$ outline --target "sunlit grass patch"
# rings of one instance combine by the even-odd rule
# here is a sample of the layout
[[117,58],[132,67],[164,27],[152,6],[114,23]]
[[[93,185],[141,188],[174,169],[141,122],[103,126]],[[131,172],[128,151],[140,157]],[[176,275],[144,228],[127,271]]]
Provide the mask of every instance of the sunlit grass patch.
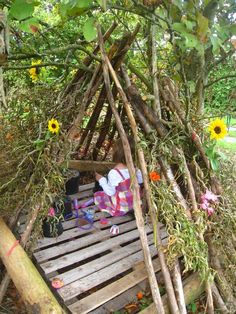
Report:
[[220,140],[217,143],[218,148],[226,150],[232,152],[236,152],[236,141],[234,142],[229,142],[224,139]]
[[227,134],[227,136],[233,137],[236,138],[236,130],[230,130]]

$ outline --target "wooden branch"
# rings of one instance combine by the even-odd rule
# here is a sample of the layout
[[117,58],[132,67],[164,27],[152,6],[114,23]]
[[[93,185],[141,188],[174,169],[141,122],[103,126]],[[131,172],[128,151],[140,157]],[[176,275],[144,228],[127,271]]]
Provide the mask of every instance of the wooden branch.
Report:
[[[164,279],[168,297],[170,303],[171,313],[175,314],[179,313],[178,306],[175,296],[170,274],[166,263],[165,258],[163,251],[162,242],[158,223],[156,220],[156,216],[154,208],[152,202],[151,198],[151,194],[149,186],[147,168],[143,151],[139,146],[138,151],[138,156],[142,174],[144,183],[145,193],[149,210],[151,214],[152,223],[156,231],[156,240],[159,258],[160,260],[162,272]],[[123,91],[121,86],[114,72],[110,69],[113,78],[116,84],[119,89],[122,99],[125,105],[131,126],[136,142],[139,142],[139,139],[137,135],[137,126],[134,118],[133,118],[131,109],[125,94]],[[123,73],[126,79],[126,84],[128,88],[130,86],[130,82],[126,73],[123,68]],[[179,289],[180,291],[180,286]]]
[[213,298],[215,305],[216,311],[218,311],[218,310],[223,314],[228,314],[229,312],[229,311],[226,306],[223,300],[215,283],[213,281],[212,287],[211,285]]
[[[82,146],[88,134],[91,135],[89,134],[93,135],[98,119],[103,108],[104,101],[105,101],[107,97],[106,94],[106,90],[105,85],[103,85],[96,103],[95,108],[94,108],[91,116],[85,130],[82,133],[81,137],[79,141],[78,146]],[[90,145],[92,137],[91,136],[88,140],[88,141]],[[87,151],[85,149],[85,155]]]
[[189,208],[185,199],[182,194],[178,184],[175,179],[174,175],[170,166],[165,163],[166,162],[161,159],[159,159],[159,163],[161,167],[165,177],[167,181],[170,185],[171,186],[176,197],[179,203],[185,210],[188,217],[189,218],[191,219],[191,214]]
[[159,89],[157,77],[157,65],[156,46],[156,42],[155,38],[156,32],[156,25],[152,24],[151,27],[151,32],[152,50],[152,71],[153,87],[154,99],[153,103],[153,107],[154,111],[159,119],[161,119],[161,107],[160,102]]
[[[105,118],[104,119],[103,124],[100,130],[98,139],[97,140],[92,156],[93,156],[93,160],[96,160],[98,155],[98,153],[106,137],[106,136],[109,132],[110,127],[111,123],[112,115],[111,107],[109,106],[108,106]],[[116,98],[117,90],[117,89],[113,87],[112,91],[114,99]]]
[[133,73],[146,85],[150,93],[151,91],[152,93],[152,84],[150,82],[143,73],[138,70],[134,65],[130,63],[130,60],[126,60],[125,62],[127,66],[130,70]]
[[79,126],[80,126],[85,113],[86,107],[90,100],[92,95],[94,94],[90,91],[96,92],[93,90],[95,90],[94,86],[98,87],[100,83],[100,81],[98,77],[101,67],[102,66],[98,65],[95,70],[91,80],[89,84],[88,85],[86,92],[85,92],[79,108],[79,112],[78,114],[74,120],[70,129],[69,129],[67,133],[67,137],[72,140],[73,140],[74,136],[80,131]]
[[210,314],[214,314],[213,296],[212,295],[211,284],[208,279],[206,282],[206,286],[207,302],[207,313]]
[[[133,193],[133,204],[136,220],[137,226],[140,234],[140,238],[143,250],[145,264],[146,264],[147,271],[150,284],[155,305],[158,309],[160,314],[164,314],[164,311],[157,282],[156,283],[155,273],[154,271],[147,240],[142,212],[140,204],[141,204],[139,192],[139,187],[138,182],[136,177],[136,173],[131,153],[131,151],[127,136],[124,129],[119,115],[117,111],[114,103],[114,99],[110,87],[110,80],[109,76],[108,69],[110,62],[106,55],[103,42],[101,31],[99,26],[97,26],[98,32],[98,38],[102,55],[103,63],[103,68],[104,80],[106,85],[107,91],[107,96],[113,112],[116,122],[117,126],[122,142],[125,155],[126,162],[130,175],[132,179]],[[118,91],[120,92],[119,88],[116,83]]]
[[2,218],[0,218],[0,256],[6,268],[8,273],[13,281],[25,304],[29,313],[51,313],[60,314],[65,313],[61,307],[58,303],[54,296],[38,272],[36,268],[23,249],[21,245],[17,245],[16,239],[12,233],[7,226]]
[[[140,110],[139,106],[133,106],[135,112],[142,127],[142,128],[146,134],[148,134],[152,132],[152,128],[146,118],[142,113]],[[131,83],[127,72],[123,64],[121,67],[121,69],[122,75],[124,79],[125,83],[125,86],[127,90],[131,85]],[[127,94],[128,99],[130,100],[128,96]]]
[[173,284],[179,308],[180,314],[187,314],[185,300],[184,295],[184,291],[182,283],[181,273],[180,270],[178,258],[175,262],[174,267],[172,272]]
[[[85,109],[87,105],[91,100],[97,91],[102,80],[101,69],[101,65],[99,64],[96,69],[92,79],[90,82],[88,87],[84,95],[83,99],[79,108],[79,114],[75,119],[72,126],[68,132],[69,138],[73,139],[74,135],[78,132],[84,115]],[[121,40],[114,43],[109,50],[108,56],[109,60],[113,58],[113,62],[115,69],[119,68],[124,58],[140,27],[140,25],[137,25],[133,33],[125,37]]]
[[[25,247],[28,240],[32,231],[34,223],[37,217],[40,208],[41,207],[37,206],[32,213],[32,216],[21,238],[20,243],[23,248]],[[10,283],[11,279],[8,273],[5,273],[5,274],[1,282],[0,289],[0,304],[1,304],[8,287],[9,283]]]
[[[79,79],[83,76],[85,72],[80,70],[78,70],[68,86],[66,88],[64,92],[64,95],[66,95],[70,93],[73,89],[73,86],[75,86]],[[103,38],[105,42],[108,39],[116,27],[118,23],[114,22],[113,23],[106,33],[105,33]],[[87,67],[90,65],[93,60],[94,59],[89,56],[88,56],[84,59],[83,64],[86,68]],[[93,54],[97,54],[97,53],[99,50],[99,46],[98,44],[94,50],[93,49]]]
[[47,63],[43,63],[36,65],[15,66],[11,66],[7,65],[8,66],[3,66],[4,71],[13,70],[21,70],[34,68],[51,67],[49,66],[57,67],[61,67],[70,68],[70,67],[74,69],[81,69],[87,72],[92,72],[92,69],[83,65],[84,64],[78,64],[78,65],[70,63],[69,63],[49,62]]
[[228,78],[232,78],[236,77],[236,75],[228,75],[221,77],[211,82],[206,85],[204,85],[204,88],[207,88],[220,81],[221,80],[227,79]]
[[[147,169],[143,152],[139,146],[138,151],[138,155],[139,161],[141,168],[142,173],[145,187],[145,192],[146,192],[149,209],[152,213],[152,217],[153,225],[155,225],[157,229],[156,235],[157,235],[158,252],[161,264],[163,276],[166,284],[167,293],[169,298],[171,308],[173,313],[178,314],[178,306],[176,301],[172,284],[170,275],[165,260],[164,254],[162,250],[162,243],[160,235],[159,227],[155,220],[155,213],[152,205],[150,193],[149,189]],[[127,114],[131,127],[134,137],[136,143],[140,142],[139,141],[136,123],[126,95],[124,92],[115,72],[108,60],[107,62],[109,70],[118,90],[124,104]]]
[[101,59],[86,49],[83,45],[76,43],[75,44],[71,44],[67,46],[63,47],[56,48],[48,50],[43,51],[45,52],[40,53],[22,54],[17,54],[9,56],[8,58],[9,62],[11,60],[19,60],[35,58],[42,58],[43,56],[47,56],[51,54],[53,55],[62,53],[63,52],[74,49],[80,50],[84,52],[89,56],[95,60],[99,62],[101,62]]
[[68,164],[68,168],[75,169],[81,172],[91,171],[95,172],[94,171],[101,173],[104,173],[111,169],[115,167],[116,164],[112,162],[101,161],[85,160],[70,160]]
[[138,90],[134,84],[132,83],[127,89],[127,93],[133,107],[137,107],[144,115],[149,122],[154,126],[157,131],[159,136],[161,137],[165,137],[168,132],[166,128],[160,120],[156,115],[153,110],[149,107],[147,105],[143,100],[138,91]]

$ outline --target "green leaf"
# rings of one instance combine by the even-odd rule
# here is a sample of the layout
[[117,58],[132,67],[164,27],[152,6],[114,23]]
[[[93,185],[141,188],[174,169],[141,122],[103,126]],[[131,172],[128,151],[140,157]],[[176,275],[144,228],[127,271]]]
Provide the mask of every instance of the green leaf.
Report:
[[62,18],[66,18],[68,16],[76,16],[81,15],[88,10],[93,1],[94,0],[62,0],[60,4],[59,5],[59,11]]
[[234,25],[229,25],[226,27],[229,32],[231,35],[231,36],[236,35],[236,24],[232,24]]
[[181,0],[173,0],[172,3],[173,4],[179,8],[181,10],[183,5]]
[[76,3],[76,7],[81,8],[87,8],[92,4],[93,0],[78,0],[80,1],[75,1]]
[[212,45],[212,50],[213,54],[218,54],[220,49],[220,47],[222,43],[222,41],[216,36],[212,35],[210,38]]
[[106,7],[107,3],[106,0],[97,0],[98,4],[101,6],[104,11],[106,11],[107,7],[107,5]]
[[36,147],[36,149],[42,149],[44,147],[45,141],[46,140],[39,139],[37,141],[36,139],[33,143]]
[[93,18],[88,18],[83,27],[83,34],[85,38],[87,41],[91,41],[95,39],[97,35],[97,34],[95,26],[95,19]]
[[208,30],[208,28],[209,20],[200,13],[198,13],[197,16],[198,29],[197,30],[198,37],[200,41],[201,42],[205,43],[206,41],[206,37]]
[[192,303],[191,305],[191,309],[192,313],[196,313],[197,312],[197,308],[196,303]]
[[[37,29],[39,28],[39,23],[37,19],[35,18],[32,18],[28,19],[24,21],[23,21],[19,24],[19,28],[23,31],[26,32],[33,33],[37,32],[35,31]],[[35,28],[35,30],[33,29]]]
[[191,31],[193,30],[193,28],[196,24],[197,23],[188,20],[184,20],[184,22],[186,26],[187,29]]
[[217,159],[210,159],[210,163],[213,171],[217,171],[219,168],[219,163]]
[[174,23],[172,26],[172,28],[181,34],[186,33],[187,31],[186,27],[184,23]]
[[9,13],[10,15],[18,20],[22,20],[32,16],[36,4],[38,4],[34,1],[20,0],[15,0],[11,7],[10,8]]
[[194,35],[187,33],[185,33],[185,43],[188,48],[193,48],[197,46],[199,42],[198,41],[197,37]]

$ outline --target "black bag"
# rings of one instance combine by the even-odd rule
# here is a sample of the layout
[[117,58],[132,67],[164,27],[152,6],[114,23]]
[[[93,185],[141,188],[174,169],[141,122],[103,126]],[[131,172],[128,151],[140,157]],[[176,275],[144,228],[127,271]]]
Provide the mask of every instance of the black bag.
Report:
[[78,176],[70,178],[67,182],[66,180],[65,187],[66,195],[72,195],[78,193],[79,181],[80,176],[78,174]]

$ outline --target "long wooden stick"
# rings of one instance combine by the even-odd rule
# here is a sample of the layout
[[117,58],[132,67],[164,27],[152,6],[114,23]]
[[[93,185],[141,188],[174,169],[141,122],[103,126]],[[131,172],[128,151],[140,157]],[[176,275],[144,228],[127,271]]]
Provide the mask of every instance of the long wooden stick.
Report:
[[[33,212],[32,215],[32,216],[21,238],[20,245],[24,248],[27,242],[32,230],[33,226],[38,214],[40,208],[38,205]],[[10,283],[11,279],[8,273],[6,272],[1,282],[0,289],[0,304],[1,304],[8,287]]]
[[153,104],[153,108],[159,119],[161,119],[161,109],[159,93],[159,89],[157,77],[157,63],[156,46],[156,42],[155,38],[156,34],[156,25],[153,23],[151,26],[151,31],[152,49],[152,71],[153,87],[154,99]]
[[[73,87],[74,87],[78,84],[76,84],[80,78],[84,75],[85,71],[81,69],[78,69],[75,75],[68,86],[66,88],[64,92],[64,96],[72,92],[73,91]],[[104,42],[108,39],[116,27],[117,27],[117,23],[115,22],[113,22],[113,24],[111,26],[104,35],[103,38]],[[93,60],[94,59],[90,56],[88,56],[84,59],[83,64],[83,65],[87,67],[90,65]],[[93,55],[97,54],[97,53],[99,50],[99,45],[97,45],[93,51]]]
[[[147,168],[145,160],[143,151],[141,147],[138,147],[138,156],[142,174],[144,183],[145,193],[147,200],[148,205],[151,215],[153,226],[156,226],[156,240],[162,271],[169,300],[170,304],[171,312],[175,314],[179,313],[178,309],[178,305],[175,296],[170,274],[168,268],[166,264],[164,253],[163,254],[162,241],[160,235],[159,226],[156,221],[155,217],[155,213],[151,199],[151,195],[149,187],[148,178]],[[136,143],[140,142],[139,141],[136,122],[133,115],[131,108],[125,93],[124,92],[115,72],[111,65],[108,62],[109,69],[112,77],[116,85],[121,97],[125,107],[127,114]]]
[[113,97],[110,86],[110,80],[108,70],[108,64],[109,60],[106,55],[104,47],[103,40],[100,28],[98,24],[97,28],[98,32],[98,36],[103,62],[103,68],[104,80],[106,85],[107,91],[107,96],[113,112],[116,122],[117,126],[122,142],[124,150],[127,165],[132,181],[133,189],[134,209],[136,220],[137,226],[140,234],[140,238],[143,250],[145,263],[146,265],[149,280],[154,302],[160,314],[164,314],[164,310],[160,294],[158,285],[156,280],[151,257],[148,245],[142,213],[141,206],[141,202],[139,194],[139,187],[138,182],[136,177],[136,173],[127,136],[124,129],[118,113],[115,106]]
[[178,258],[175,262],[174,267],[172,272],[173,284],[179,308],[180,314],[187,314],[185,300],[184,295],[184,291],[182,283],[181,273],[180,270]]
[[[145,191],[149,208],[151,212],[152,221],[154,226],[157,225],[157,230],[156,234],[157,238],[158,252],[161,264],[163,274],[170,303],[171,312],[176,314],[180,312],[178,312],[178,307],[173,288],[169,271],[167,266],[165,260],[164,254],[162,250],[162,243],[161,239],[158,225],[155,220],[155,214],[151,200],[150,190],[149,189],[147,169],[143,151],[140,146],[138,148],[138,156],[144,182]],[[125,107],[126,111],[131,127],[134,137],[136,144],[139,140],[138,135],[138,131],[136,123],[126,95],[124,92],[115,72],[109,60],[107,60],[108,67],[112,77],[116,85]]]
[[21,245],[17,245],[16,239],[12,233],[7,226],[2,218],[0,218],[0,256],[6,268],[8,273],[13,281],[16,287],[27,307],[28,313],[49,313],[60,314],[65,313],[61,307],[58,303],[54,296],[44,281],[34,265],[25,252]]

